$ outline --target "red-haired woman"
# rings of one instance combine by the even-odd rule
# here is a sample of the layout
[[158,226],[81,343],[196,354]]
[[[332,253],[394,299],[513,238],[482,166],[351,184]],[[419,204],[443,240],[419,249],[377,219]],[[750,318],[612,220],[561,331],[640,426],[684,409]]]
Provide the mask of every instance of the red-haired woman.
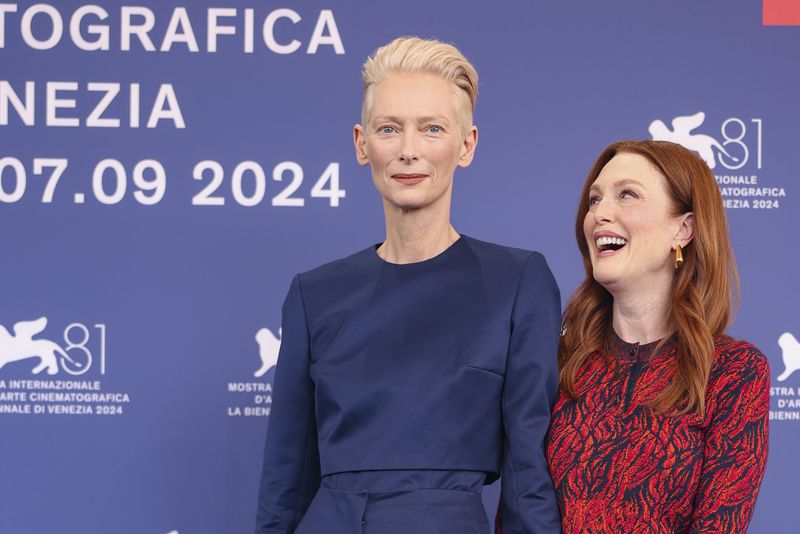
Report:
[[612,144],[599,156],[583,187],[576,222],[576,237],[587,275],[565,311],[563,335],[559,349],[560,389],[547,444],[547,455],[563,518],[563,532],[718,532],[728,534],[746,532],[765,467],[768,443],[769,371],[767,359],[752,344],[724,335],[732,316],[731,303],[738,282],[721,196],[711,171],[698,156],[678,144],[655,141],[627,141]]

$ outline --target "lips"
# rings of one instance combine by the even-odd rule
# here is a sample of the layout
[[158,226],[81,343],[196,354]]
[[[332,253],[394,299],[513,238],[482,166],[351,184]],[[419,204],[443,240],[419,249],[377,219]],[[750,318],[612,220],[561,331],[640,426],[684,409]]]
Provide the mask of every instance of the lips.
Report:
[[390,177],[395,181],[404,185],[410,186],[417,184],[421,182],[429,176],[427,174],[411,173],[403,173],[399,174],[394,174]]
[[628,244],[628,240],[618,234],[608,231],[602,231],[593,233],[593,238],[597,253],[597,257],[600,258],[614,255]]

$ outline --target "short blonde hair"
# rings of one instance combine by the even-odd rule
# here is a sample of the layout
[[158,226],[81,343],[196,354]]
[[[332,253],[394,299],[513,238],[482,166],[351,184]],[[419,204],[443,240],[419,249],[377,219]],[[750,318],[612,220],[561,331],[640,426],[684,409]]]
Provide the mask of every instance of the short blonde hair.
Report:
[[425,73],[437,75],[453,85],[459,125],[464,133],[470,128],[476,104],[478,91],[478,74],[474,67],[455,46],[432,39],[422,39],[418,37],[400,37],[379,48],[368,57],[362,68],[362,78],[364,86],[364,93],[361,112],[362,125],[366,125],[368,113],[372,105],[374,86],[385,80],[391,73]]

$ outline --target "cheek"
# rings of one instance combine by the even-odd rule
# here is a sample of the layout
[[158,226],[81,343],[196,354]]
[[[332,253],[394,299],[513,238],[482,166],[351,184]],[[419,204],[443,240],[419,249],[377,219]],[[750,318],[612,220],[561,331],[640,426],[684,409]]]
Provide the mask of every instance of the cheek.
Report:
[[637,248],[644,248],[648,250],[648,255],[654,256],[665,247],[669,247],[671,243],[669,221],[662,218],[656,217],[644,210],[633,210],[627,213],[624,222],[624,226],[630,234]]
[[652,220],[646,211],[638,208],[621,210],[618,216],[618,221],[624,230],[629,233],[632,238],[637,236],[641,239],[646,239],[656,225],[656,222]]
[[584,236],[588,245],[591,241],[591,235],[593,231],[592,216],[591,212],[587,212],[584,218],[583,224],[583,228]]
[[453,164],[459,160],[459,146],[452,140],[436,139],[427,143],[425,147],[425,154],[432,163],[439,164]]
[[381,140],[373,139],[366,142],[365,148],[371,165],[377,168],[382,168],[391,161],[395,152],[394,143],[390,140],[383,139]]

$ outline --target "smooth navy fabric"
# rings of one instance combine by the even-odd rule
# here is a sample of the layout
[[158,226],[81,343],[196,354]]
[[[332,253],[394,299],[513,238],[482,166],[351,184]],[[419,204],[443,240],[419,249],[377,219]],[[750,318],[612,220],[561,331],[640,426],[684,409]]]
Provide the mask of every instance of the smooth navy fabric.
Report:
[[486,476],[477,471],[404,470],[387,471],[364,471],[333,474],[323,477],[320,488],[294,534],[309,534],[346,532],[372,534],[446,533],[471,534],[489,534],[489,525],[480,495]]
[[[560,323],[560,298],[554,278],[541,254],[492,244],[462,236],[442,254],[423,262],[398,265],[381,260],[373,247],[295,277],[283,306],[282,341],[274,382],[273,401],[265,447],[257,517],[258,534],[294,533],[310,506],[314,518],[303,523],[302,533],[349,534],[351,527],[352,501],[331,499],[331,487],[319,492],[323,477],[350,472],[404,470],[472,471],[482,473],[487,484],[502,474],[503,534],[560,532],[559,512],[542,447],[557,389],[556,353]],[[394,507],[398,517],[422,514],[430,518],[430,528],[413,531],[418,534],[459,532],[447,526],[447,515],[433,499],[423,512]]]

